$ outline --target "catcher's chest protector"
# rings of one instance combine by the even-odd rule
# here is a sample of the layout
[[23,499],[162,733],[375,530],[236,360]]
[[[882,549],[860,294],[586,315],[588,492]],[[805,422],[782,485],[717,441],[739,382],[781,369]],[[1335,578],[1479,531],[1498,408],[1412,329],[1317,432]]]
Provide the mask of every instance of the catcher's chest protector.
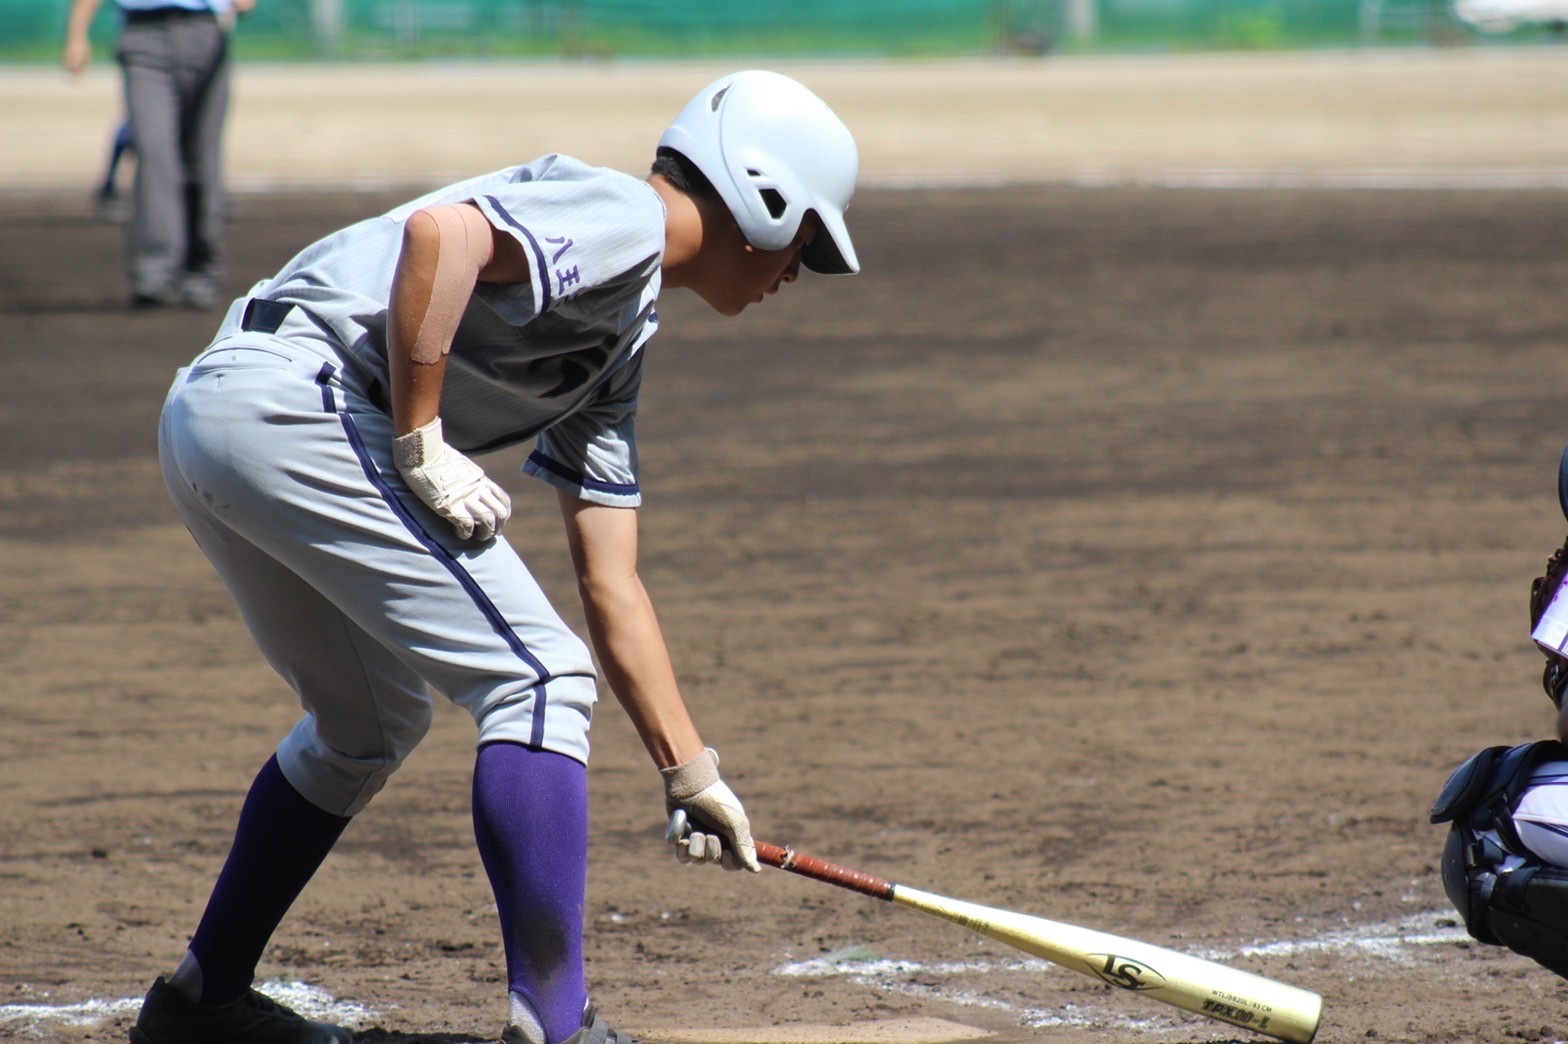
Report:
[[1530,782],[1531,772],[1543,762],[1568,759],[1568,748],[1553,739],[1512,747],[1490,747],[1472,756],[1454,772],[1442,790],[1429,815],[1434,824],[1453,822],[1442,856],[1442,876],[1447,896],[1463,917],[1468,933],[1480,942],[1507,947],[1568,979],[1568,869],[1544,863],[1521,843],[1511,815]]

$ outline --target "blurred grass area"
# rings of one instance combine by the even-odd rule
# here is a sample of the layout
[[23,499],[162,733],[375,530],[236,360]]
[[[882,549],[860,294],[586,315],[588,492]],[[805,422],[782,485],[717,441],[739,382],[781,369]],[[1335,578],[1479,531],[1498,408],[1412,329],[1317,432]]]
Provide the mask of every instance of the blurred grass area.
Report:
[[[1369,26],[1361,0],[1164,0],[1158,4],[1120,0],[884,0],[873,3],[838,0],[730,0],[718,7],[643,0],[262,0],[241,21],[234,44],[238,60],[293,62],[315,59],[358,61],[477,59],[936,58],[990,55],[1131,54],[1343,48],[1538,44],[1563,40],[1563,33],[1535,25],[1484,35],[1457,21],[1447,0],[1381,0],[1380,10],[1402,13]],[[0,0],[0,62],[29,63],[57,61],[67,5],[59,0]],[[91,32],[100,55],[110,53],[118,25],[113,3],[104,3]]]
[[[1072,56],[1179,54],[1236,51],[1255,52],[1359,48],[1363,41],[1332,33],[1284,37],[1266,22],[1238,20],[1203,38],[1175,39],[1165,35],[1131,33],[1098,42],[1064,41],[1042,48],[1032,36],[1009,42],[979,32],[936,39],[891,42],[845,40],[835,47],[825,47],[819,35],[806,32],[778,36],[690,38],[677,42],[631,29],[565,42],[427,32],[410,41],[373,31],[348,31],[329,54],[299,38],[279,35],[236,37],[233,51],[236,61],[283,62],[321,61],[368,62],[441,60],[710,59],[901,59],[1062,54]],[[1480,47],[1511,48],[1560,45],[1560,36],[1545,27],[1525,27],[1500,37],[1471,35],[1459,29],[1435,42],[1423,32],[1386,33],[1377,39],[1376,48]],[[39,39],[22,42],[0,41],[0,64],[52,64],[59,60],[62,41]],[[97,54],[111,57],[115,38],[112,31],[92,34]]]

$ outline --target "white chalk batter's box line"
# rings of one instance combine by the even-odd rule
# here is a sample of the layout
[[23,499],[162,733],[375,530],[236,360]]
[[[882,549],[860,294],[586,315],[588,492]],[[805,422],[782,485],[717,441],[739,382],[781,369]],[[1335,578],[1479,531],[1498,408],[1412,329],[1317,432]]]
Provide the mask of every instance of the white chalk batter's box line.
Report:
[[[1041,959],[981,960],[930,963],[876,958],[863,948],[852,948],[820,957],[779,965],[771,973],[785,978],[843,978],[861,986],[958,1005],[1009,1012],[1023,1025],[1035,1028],[1070,1027],[1155,1035],[1192,1031],[1192,1018],[1159,1014],[1127,1014],[1131,1009],[1065,1004],[1046,1009],[1023,1006],[984,994],[983,990],[956,983],[999,972],[1072,975]],[[1433,910],[1392,922],[1338,929],[1300,940],[1250,944],[1231,949],[1197,952],[1197,956],[1221,962],[1239,957],[1288,957],[1301,954],[1334,953],[1395,962],[1409,961],[1415,948],[1465,944],[1470,938],[1449,911]],[[0,1005],[0,1032],[12,1039],[47,1039],[49,1027],[86,1027],[139,1009],[141,997],[54,1004],[44,991],[36,1001]],[[299,982],[261,983],[261,991],[309,1017],[351,1026],[367,1024],[380,1016],[379,1011],[338,999],[320,988]]]
[[[76,1003],[52,1004],[47,1002],[47,991],[42,991],[42,999],[32,1002],[0,1005],[0,1035],[10,1039],[48,1039],[47,1028],[52,1027],[90,1027],[115,1016],[131,1014],[139,1010],[142,996],[114,1000],[92,999]],[[364,1006],[340,1000],[321,988],[297,982],[268,981],[258,984],[258,989],[273,999],[309,1017],[354,1026],[375,1019],[379,1013]]]
[[[854,948],[778,967],[773,974],[812,978],[841,977],[869,988],[1012,1013],[1021,1024],[1032,1028],[1060,1027],[1152,1035],[1191,1033],[1193,1017],[1140,1011],[1129,1014],[1132,1008],[1066,1004],[1048,1008],[1022,1006],[949,982],[939,985],[932,980],[951,980],[1002,972],[1026,972],[1078,977],[1046,961],[1030,958],[1003,961],[979,960],[925,964],[918,962],[856,957],[865,950]],[[1241,957],[1288,957],[1300,954],[1337,953],[1402,963],[1411,959],[1414,948],[1465,943],[1470,939],[1450,911],[1434,910],[1391,922],[1335,930],[1300,940],[1245,945],[1233,949],[1198,951],[1194,955],[1219,962]]]

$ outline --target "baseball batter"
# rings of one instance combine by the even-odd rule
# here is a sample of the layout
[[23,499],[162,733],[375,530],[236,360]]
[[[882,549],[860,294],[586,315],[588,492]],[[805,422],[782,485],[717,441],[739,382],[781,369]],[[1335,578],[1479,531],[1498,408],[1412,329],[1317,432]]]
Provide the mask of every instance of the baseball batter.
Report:
[[826,105],[796,81],[751,70],[727,76],[698,93],[667,129],[645,181],[555,155],[453,185],[319,240],[231,306],[214,342],[177,375],[163,409],[158,443],[165,479],[181,517],[225,583],[266,658],[298,694],[304,715],[257,775],[242,809],[233,846],[182,961],[150,988],[130,1039],[138,1044],[347,1042],[346,1030],[305,1019],[250,989],[256,965],[273,932],[353,816],[369,803],[430,727],[433,689],[470,712],[478,728],[472,806],[477,843],[497,900],[509,982],[508,1044],[626,1043],[593,1012],[583,974],[582,931],[587,851],[586,760],[597,673],[589,648],[563,624],[502,532],[511,503],[472,456],[534,440],[523,471],[555,487],[596,660],[662,776],[666,813],[684,808],[698,828],[676,848],[680,862],[757,870],[747,816],[688,714],[637,566],[638,396],[660,290],[686,287],[724,315],[734,315],[810,270],[849,274],[859,267],[844,221],[859,166],[853,137]]

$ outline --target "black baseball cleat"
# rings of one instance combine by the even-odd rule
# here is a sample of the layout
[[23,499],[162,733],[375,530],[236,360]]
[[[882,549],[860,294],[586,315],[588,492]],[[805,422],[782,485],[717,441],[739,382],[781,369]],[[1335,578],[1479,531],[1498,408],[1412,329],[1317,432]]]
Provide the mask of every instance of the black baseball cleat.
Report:
[[204,1005],[189,1001],[160,976],[147,993],[136,1024],[128,1035],[132,1044],[305,1044],[351,1044],[352,1036],[343,1028],[307,1019],[253,989],[235,1001],[220,1005]]
[[[590,1004],[585,1010],[581,1028],[561,1044],[640,1044],[632,1038],[609,1027]],[[519,1026],[509,1025],[503,1033],[500,1044],[544,1044]]]

